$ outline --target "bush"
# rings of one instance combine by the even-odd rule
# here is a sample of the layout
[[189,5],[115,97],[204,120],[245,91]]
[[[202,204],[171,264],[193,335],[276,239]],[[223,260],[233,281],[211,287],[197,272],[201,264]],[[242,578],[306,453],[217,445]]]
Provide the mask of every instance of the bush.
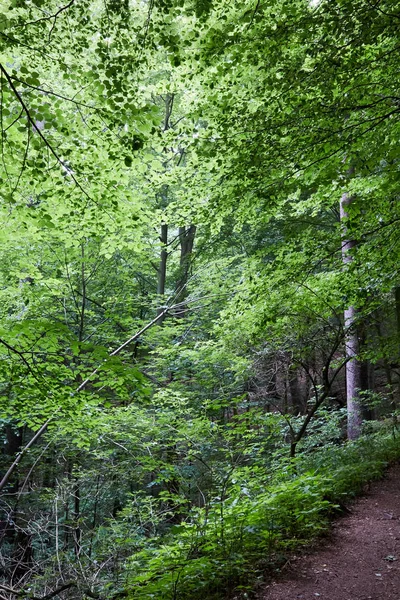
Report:
[[301,456],[291,463],[282,461],[280,471],[272,473],[262,481],[256,471],[254,478],[238,471],[224,498],[216,498],[207,509],[196,509],[191,516],[191,521],[172,527],[167,535],[148,544],[146,550],[133,555],[129,561],[129,599],[184,600],[216,600],[227,597],[235,590],[243,590],[252,585],[266,567],[273,565],[280,555],[314,538],[327,527],[329,516],[336,505],[361,492],[366,483],[381,476],[388,463],[400,456],[400,446],[398,438],[383,430],[351,443],[336,447],[319,448],[312,453]]

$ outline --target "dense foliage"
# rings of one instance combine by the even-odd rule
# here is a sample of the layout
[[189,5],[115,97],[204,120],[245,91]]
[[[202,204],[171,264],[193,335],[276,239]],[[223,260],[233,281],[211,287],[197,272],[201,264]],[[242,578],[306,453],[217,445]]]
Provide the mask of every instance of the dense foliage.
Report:
[[281,562],[284,553],[323,531],[329,517],[400,453],[396,429],[400,394],[400,248],[399,157],[398,2],[353,0],[280,1],[172,0],[0,0],[0,126],[1,130],[0,203],[0,437],[2,444],[0,519],[0,598],[145,599],[247,598]]

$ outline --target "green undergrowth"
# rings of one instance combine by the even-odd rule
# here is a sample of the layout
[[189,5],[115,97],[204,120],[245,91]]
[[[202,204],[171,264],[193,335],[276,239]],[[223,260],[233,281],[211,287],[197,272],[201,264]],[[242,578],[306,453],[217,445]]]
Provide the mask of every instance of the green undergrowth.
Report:
[[320,448],[293,461],[282,460],[279,467],[269,473],[249,468],[238,470],[224,497],[216,498],[208,505],[193,512],[191,520],[172,527],[167,535],[151,540],[145,549],[133,555],[127,565],[129,575],[128,594],[129,599],[151,600],[220,600],[224,598],[251,598],[251,592],[267,573],[278,568],[286,553],[312,540],[327,528],[332,515],[352,497],[362,492],[367,483],[382,476],[387,465],[400,457],[400,438],[386,429],[365,436],[356,442]]

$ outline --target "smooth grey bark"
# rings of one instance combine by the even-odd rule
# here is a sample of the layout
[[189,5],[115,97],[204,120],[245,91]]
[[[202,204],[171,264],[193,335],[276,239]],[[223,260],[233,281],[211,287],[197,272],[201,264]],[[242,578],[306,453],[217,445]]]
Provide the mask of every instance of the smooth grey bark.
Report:
[[[359,338],[357,309],[353,306],[349,306],[344,312],[344,322],[346,334],[345,339],[346,357],[347,361],[346,366],[346,390],[348,421],[347,428],[347,435],[349,440],[353,440],[358,438],[361,432],[361,427],[363,419],[363,414],[360,399],[360,392],[362,389],[362,364],[358,357],[360,348]],[[342,243],[342,256],[343,264],[346,265],[351,262],[353,258],[350,251],[355,247],[356,243],[353,239],[347,239],[347,228],[343,224]],[[347,210],[353,199],[349,194],[345,193],[341,196],[340,207],[340,218],[342,225],[348,217]]]

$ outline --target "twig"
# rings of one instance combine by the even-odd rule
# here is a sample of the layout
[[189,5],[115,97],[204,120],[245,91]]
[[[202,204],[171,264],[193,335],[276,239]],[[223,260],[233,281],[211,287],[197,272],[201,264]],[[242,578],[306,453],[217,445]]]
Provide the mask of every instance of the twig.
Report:
[[2,64],[0,62],[0,70],[4,75],[8,82],[14,94],[18,101],[21,105],[29,121],[44,143],[56,159],[57,161],[70,176],[74,183],[89,200],[93,200],[92,199],[73,174],[71,170],[64,163],[58,154],[41,131],[37,126],[35,121],[32,117],[28,108],[19,92],[16,88],[11,77]]
[[24,354],[9,344],[4,340],[0,338],[0,344],[3,344],[9,351],[14,353],[18,356],[28,369],[28,370],[34,378],[35,380],[39,382],[39,378],[36,376],[31,367],[29,363],[25,358],[23,355]]
[[40,22],[52,20],[53,18],[54,22],[52,28],[54,28],[54,24],[58,16],[64,11],[71,7],[75,0],[70,0],[70,2],[66,5],[62,7],[55,13],[46,17],[42,17],[34,21],[27,22],[15,27],[20,28],[25,27],[30,25],[34,25]]
[[[12,474],[15,470],[23,457],[29,449],[44,433],[47,429],[48,425],[52,422],[62,407],[60,405],[51,416],[47,419],[29,442],[17,455],[15,459],[7,471],[0,483],[0,492],[2,491]],[[192,300],[187,300],[183,302],[167,306],[151,321],[112,352],[109,354],[109,358],[115,356],[121,352],[124,348],[137,339],[146,331],[170,311],[188,302],[197,302],[204,298],[197,298]],[[97,367],[79,386],[75,391],[75,394],[83,390],[88,384],[94,375],[96,375],[107,360],[105,359],[102,364]]]

